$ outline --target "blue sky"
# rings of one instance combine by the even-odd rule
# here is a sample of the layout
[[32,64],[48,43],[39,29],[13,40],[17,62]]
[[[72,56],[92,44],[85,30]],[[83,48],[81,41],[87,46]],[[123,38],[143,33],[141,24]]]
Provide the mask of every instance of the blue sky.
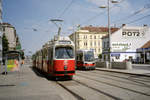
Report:
[[[72,30],[73,25],[76,30],[75,26],[79,24],[82,26],[86,26],[90,25],[97,26],[107,26],[107,13],[106,9],[97,8],[101,5],[105,5],[107,4],[107,0],[3,0],[3,22],[7,22],[11,24],[15,27],[20,38],[21,44],[22,44],[22,48],[23,50],[24,48],[27,55],[29,51],[35,52],[35,51],[40,49],[44,43],[51,39],[57,32],[57,27],[52,23],[48,20],[55,18],[59,18],[64,20],[65,21],[60,24],[62,27],[62,33],[60,34],[67,35],[71,34],[73,29]],[[146,24],[150,26],[150,17],[146,17],[141,20],[137,21],[137,19],[141,18],[150,14],[150,0],[117,0],[121,2],[117,4],[110,4],[111,8],[110,12],[111,25],[112,26],[116,25],[118,28],[122,24],[127,24],[131,26],[141,26],[144,24]],[[33,31],[33,28],[37,29],[37,31]],[[140,11],[139,14],[135,12]],[[133,21],[135,23],[129,23]]]

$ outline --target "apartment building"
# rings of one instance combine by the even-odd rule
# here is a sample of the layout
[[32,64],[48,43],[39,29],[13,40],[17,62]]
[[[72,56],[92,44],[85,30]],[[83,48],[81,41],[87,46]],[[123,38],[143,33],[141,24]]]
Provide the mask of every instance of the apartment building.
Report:
[[7,23],[2,23],[3,31],[3,35],[4,33],[7,38],[9,43],[8,47],[9,45],[9,50],[15,50],[16,48],[16,46],[17,42],[16,44],[17,38],[17,36],[15,26],[14,28],[11,24]]
[[[85,50],[85,49],[89,50],[93,50],[94,52],[95,58],[97,58],[100,53],[101,55],[102,51],[102,37],[106,35],[107,35],[108,31],[108,28],[106,27],[99,27],[89,26],[85,26],[87,27],[82,27],[77,31],[74,33],[73,33],[70,35],[68,36],[72,39],[71,40],[75,41],[75,37],[74,37],[76,33],[76,46],[77,50]],[[111,32],[112,30],[113,32],[119,29],[117,28],[111,28]]]

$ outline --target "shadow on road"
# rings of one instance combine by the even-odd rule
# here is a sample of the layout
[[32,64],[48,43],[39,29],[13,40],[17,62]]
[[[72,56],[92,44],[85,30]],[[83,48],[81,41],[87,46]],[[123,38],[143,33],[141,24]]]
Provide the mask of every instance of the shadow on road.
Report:
[[32,66],[30,66],[30,67],[35,74],[40,77],[45,78],[50,81],[66,81],[73,80],[69,77],[56,77],[48,75],[48,74],[41,71],[36,68],[35,68]]

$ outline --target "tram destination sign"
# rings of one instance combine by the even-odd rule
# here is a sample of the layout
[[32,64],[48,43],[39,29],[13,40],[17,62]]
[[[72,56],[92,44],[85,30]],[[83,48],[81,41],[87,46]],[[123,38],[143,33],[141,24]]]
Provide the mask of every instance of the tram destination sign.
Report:
[[63,41],[59,41],[60,44],[71,44],[71,41],[65,41],[61,40]]
[[145,31],[144,29],[123,29],[122,32],[122,37],[144,37],[146,32]]

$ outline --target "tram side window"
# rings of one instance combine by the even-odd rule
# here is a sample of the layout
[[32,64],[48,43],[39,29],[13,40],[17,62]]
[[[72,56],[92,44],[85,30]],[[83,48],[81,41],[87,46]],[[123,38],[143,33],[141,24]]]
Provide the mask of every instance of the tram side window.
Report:
[[51,62],[52,59],[52,54],[53,56],[52,49],[50,47],[48,50],[48,57]]

